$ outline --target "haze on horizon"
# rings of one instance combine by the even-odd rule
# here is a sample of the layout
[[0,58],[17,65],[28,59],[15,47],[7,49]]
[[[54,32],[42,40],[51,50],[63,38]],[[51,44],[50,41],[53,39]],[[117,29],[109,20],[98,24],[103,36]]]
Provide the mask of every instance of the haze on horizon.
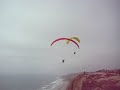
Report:
[[[61,75],[70,73],[79,72],[85,70],[112,69],[120,68],[120,53],[119,26],[120,22],[119,21],[120,10],[119,4],[119,0],[98,0],[100,1],[92,0],[73,0],[75,1],[69,0],[1,0],[0,3],[1,8],[0,9],[1,14],[0,15],[0,74],[25,74],[23,73],[32,74],[40,74],[44,73]],[[70,43],[70,45],[66,45],[64,40],[57,43],[52,47],[50,45],[51,42],[57,38],[62,37],[70,37],[75,35],[81,39],[80,47],[79,51],[74,44]],[[65,59],[65,63],[63,65],[61,62],[62,59]],[[76,55],[72,55],[75,50],[77,53]]]

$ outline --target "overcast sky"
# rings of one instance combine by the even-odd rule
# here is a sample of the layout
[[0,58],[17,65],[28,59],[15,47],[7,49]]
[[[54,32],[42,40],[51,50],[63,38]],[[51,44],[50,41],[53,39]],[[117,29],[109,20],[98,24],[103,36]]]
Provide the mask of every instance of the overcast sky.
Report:
[[[66,74],[76,72],[83,70],[96,70],[104,68],[105,69],[109,69],[120,68],[120,58],[119,53],[120,47],[119,49],[120,44],[119,35],[119,17],[120,13],[119,0],[0,0],[0,74],[5,74],[28,73],[37,73],[62,74]],[[52,41],[60,37],[70,37],[73,36],[77,36],[81,39],[80,48],[79,50],[73,43],[66,45],[65,41],[61,41],[57,43],[51,47],[50,44]],[[65,59],[65,63],[63,65],[61,62],[62,59]],[[74,51],[76,51],[76,55],[73,54]]]

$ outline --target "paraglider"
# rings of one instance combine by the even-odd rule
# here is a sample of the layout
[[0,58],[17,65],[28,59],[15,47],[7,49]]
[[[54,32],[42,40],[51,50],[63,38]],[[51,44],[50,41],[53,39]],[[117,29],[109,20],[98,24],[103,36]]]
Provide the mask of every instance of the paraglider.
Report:
[[[74,36],[75,37],[68,38],[72,40],[73,39],[74,39],[78,42],[80,43],[80,39],[79,38]],[[66,40],[66,43],[69,44],[70,40]],[[73,53],[76,54],[76,52]]]

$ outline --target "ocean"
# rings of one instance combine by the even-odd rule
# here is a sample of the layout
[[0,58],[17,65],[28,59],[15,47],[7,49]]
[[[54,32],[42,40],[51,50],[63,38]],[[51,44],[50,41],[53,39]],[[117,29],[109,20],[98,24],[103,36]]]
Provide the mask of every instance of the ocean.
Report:
[[56,76],[54,75],[38,74],[37,75],[33,74],[35,75],[27,74],[23,74],[19,75],[0,75],[0,90],[38,90],[44,86],[44,85],[48,85],[49,83],[54,81],[55,79],[56,81]]

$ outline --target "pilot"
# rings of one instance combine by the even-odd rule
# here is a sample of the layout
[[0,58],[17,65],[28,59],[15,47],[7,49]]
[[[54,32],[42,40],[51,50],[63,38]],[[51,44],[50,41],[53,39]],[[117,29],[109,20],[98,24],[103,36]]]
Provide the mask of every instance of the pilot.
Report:
[[63,64],[65,60],[62,60],[62,62]]

